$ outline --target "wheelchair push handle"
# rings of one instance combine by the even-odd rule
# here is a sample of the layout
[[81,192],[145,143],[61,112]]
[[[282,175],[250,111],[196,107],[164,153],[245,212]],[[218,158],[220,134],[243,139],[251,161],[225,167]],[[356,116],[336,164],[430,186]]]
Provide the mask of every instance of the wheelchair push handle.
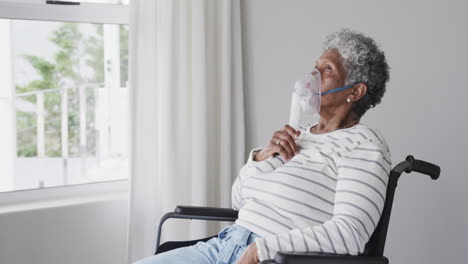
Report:
[[411,173],[409,172],[414,171],[424,174],[428,175],[434,180],[438,179],[438,178],[440,174],[440,167],[436,165],[422,160],[418,160],[416,159],[411,155],[410,155],[406,157],[406,161],[410,162],[410,166],[405,170],[407,173]]

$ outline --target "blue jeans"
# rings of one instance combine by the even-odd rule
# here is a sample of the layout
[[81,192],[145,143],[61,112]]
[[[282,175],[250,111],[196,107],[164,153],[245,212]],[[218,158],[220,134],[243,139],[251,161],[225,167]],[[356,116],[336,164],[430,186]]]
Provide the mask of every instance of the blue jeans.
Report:
[[256,241],[254,240],[260,236],[239,225],[234,224],[226,227],[218,234],[218,236],[211,239],[206,242],[199,242],[195,245],[176,249],[166,252],[138,261],[134,264],[214,264],[235,264],[247,247],[247,246]]

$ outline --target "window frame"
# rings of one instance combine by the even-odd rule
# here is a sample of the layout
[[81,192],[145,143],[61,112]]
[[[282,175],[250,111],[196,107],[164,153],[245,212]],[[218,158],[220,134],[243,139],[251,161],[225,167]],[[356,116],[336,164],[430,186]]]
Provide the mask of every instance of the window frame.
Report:
[[[29,210],[49,208],[110,200],[128,199],[128,179],[124,180],[115,180],[103,182],[94,182],[74,185],[42,188],[12,191],[8,192],[0,192],[0,214]],[[130,7],[127,5],[95,3],[81,3],[78,5],[65,5],[47,4],[45,0],[37,1],[8,2],[0,1],[0,19],[36,20],[62,22],[91,23],[129,25],[129,13]]]
[[129,7],[126,5],[110,4],[88,3],[80,3],[80,5],[68,5],[46,4],[45,1],[41,3],[31,2],[32,3],[24,2],[0,2],[0,19],[40,20],[49,21],[73,22],[90,23],[119,24],[129,24]]

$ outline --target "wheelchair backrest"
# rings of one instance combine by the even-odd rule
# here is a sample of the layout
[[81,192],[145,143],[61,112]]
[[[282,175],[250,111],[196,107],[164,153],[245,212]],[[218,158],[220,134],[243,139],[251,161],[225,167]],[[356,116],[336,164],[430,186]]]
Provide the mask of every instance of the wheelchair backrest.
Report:
[[362,255],[371,256],[383,256],[386,239],[389,223],[395,192],[398,180],[402,172],[404,171],[408,164],[407,161],[399,163],[389,174],[389,179],[386,193],[386,197],[383,211],[381,217],[377,226],[370,239],[366,245],[364,251]]

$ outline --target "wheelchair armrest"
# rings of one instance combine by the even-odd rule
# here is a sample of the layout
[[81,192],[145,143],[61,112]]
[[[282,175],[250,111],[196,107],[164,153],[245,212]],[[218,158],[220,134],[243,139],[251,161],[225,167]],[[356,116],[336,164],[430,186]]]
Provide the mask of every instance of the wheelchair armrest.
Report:
[[238,217],[238,211],[228,208],[203,207],[191,206],[177,206],[173,212],[167,213],[161,217],[157,230],[155,245],[155,253],[157,252],[160,245],[160,241],[161,237],[162,227],[165,221],[171,218],[182,219],[195,219],[199,220],[222,221],[230,221],[234,222]]
[[358,256],[348,255],[341,255],[325,253],[313,252],[277,252],[275,258],[275,262],[279,264],[308,264],[312,263],[317,264],[342,264],[340,263],[349,264],[388,264],[388,260],[385,256],[379,257],[375,257],[359,255]]
[[188,206],[177,206],[175,209],[175,213],[182,215],[188,215],[204,217],[212,217],[231,218],[234,222],[238,217],[238,211],[234,210],[230,208],[222,208],[210,207]]

